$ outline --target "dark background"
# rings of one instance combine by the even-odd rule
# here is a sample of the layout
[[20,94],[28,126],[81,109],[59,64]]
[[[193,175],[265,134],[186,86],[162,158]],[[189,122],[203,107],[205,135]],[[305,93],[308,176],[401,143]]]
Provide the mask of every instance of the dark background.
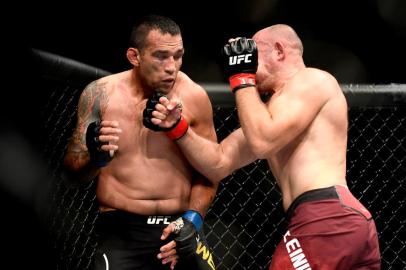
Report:
[[366,83],[373,84],[406,83],[404,64],[406,60],[406,0],[357,0],[294,1],[290,0],[182,1],[83,1],[79,2],[71,1],[55,1],[49,4],[33,1],[27,3],[15,2],[11,8],[1,10],[1,32],[2,88],[0,102],[0,148],[0,204],[4,206],[0,228],[2,243],[7,251],[1,259],[14,265],[13,270],[36,265],[46,270],[52,257],[47,240],[46,230],[41,219],[41,213],[47,180],[42,166],[40,141],[41,109],[47,98],[36,83],[36,67],[30,59],[29,49],[34,48],[57,54],[112,72],[118,72],[130,68],[125,56],[132,24],[137,18],[150,13],[166,15],[174,19],[181,26],[186,52],[182,69],[198,82],[226,82],[218,65],[219,50],[229,37],[242,36],[251,36],[260,29],[275,23],[289,24],[297,31],[304,44],[304,58],[307,65],[324,69],[335,75],[340,83]]
[[215,82],[225,82],[217,64],[220,48],[229,37],[240,36],[251,36],[261,28],[277,23],[286,23],[296,29],[304,44],[304,57],[307,65],[322,68],[334,74],[341,83],[399,83],[406,82],[403,65],[406,60],[406,2],[401,0],[359,0],[355,1],[341,0],[318,1],[266,0],[247,0],[225,1],[220,0],[192,1],[150,1],[82,1],[81,3],[57,1],[53,4],[41,7],[33,6],[38,11],[28,13],[27,25],[22,29],[26,36],[25,42],[33,47],[69,57],[112,72],[117,72],[129,68],[125,55],[132,24],[136,19],[145,14],[152,13],[166,15],[178,22],[182,30],[186,52],[183,69],[196,81]]

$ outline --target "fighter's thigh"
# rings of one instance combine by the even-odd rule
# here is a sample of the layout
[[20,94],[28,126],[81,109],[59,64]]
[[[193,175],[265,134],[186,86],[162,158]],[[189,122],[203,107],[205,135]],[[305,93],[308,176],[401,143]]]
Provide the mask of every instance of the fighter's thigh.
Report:
[[272,256],[271,265],[270,263],[269,270],[278,270],[283,269],[287,270],[294,269],[291,261],[289,255],[286,250],[285,245],[282,240],[277,246]]
[[313,269],[327,269],[344,270],[351,269],[363,255],[363,249],[365,246],[365,233],[362,226],[354,226],[354,228],[347,229],[345,228],[339,231],[326,233],[326,232],[302,234],[291,233],[288,231],[279,244],[276,249],[273,256],[270,270],[281,269],[292,270],[298,267],[303,267],[300,269],[306,269],[311,267]]
[[129,270],[133,269],[154,270],[169,270],[169,265],[162,265],[161,261],[154,256],[147,254],[141,254],[137,257],[133,252],[120,249],[115,250],[111,250],[104,252],[96,252],[94,258],[93,270]]

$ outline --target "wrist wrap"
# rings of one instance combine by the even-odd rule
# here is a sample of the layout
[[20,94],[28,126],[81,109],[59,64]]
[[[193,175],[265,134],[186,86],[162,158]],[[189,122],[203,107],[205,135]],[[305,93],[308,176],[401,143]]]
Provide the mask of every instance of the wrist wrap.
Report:
[[174,140],[178,140],[183,137],[186,133],[188,129],[189,126],[187,121],[185,120],[183,116],[181,116],[178,121],[170,130],[165,132],[165,133],[170,139]]

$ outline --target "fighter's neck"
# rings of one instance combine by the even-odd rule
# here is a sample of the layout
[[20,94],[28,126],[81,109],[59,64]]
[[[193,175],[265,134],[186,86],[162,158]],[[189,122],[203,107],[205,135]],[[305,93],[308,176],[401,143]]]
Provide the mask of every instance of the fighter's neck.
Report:
[[276,79],[274,84],[273,89],[275,93],[282,91],[285,87],[287,83],[291,81],[293,77],[295,77],[297,73],[305,68],[305,66],[292,66],[288,69],[285,69],[280,71],[277,75],[277,79]]

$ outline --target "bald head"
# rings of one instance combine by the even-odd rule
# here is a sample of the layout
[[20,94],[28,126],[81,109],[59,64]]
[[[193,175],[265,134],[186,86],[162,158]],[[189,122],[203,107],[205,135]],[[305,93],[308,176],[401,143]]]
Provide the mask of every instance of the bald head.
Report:
[[261,42],[269,44],[273,44],[275,42],[280,42],[289,48],[296,50],[303,56],[303,46],[301,41],[297,34],[293,29],[293,28],[287,25],[283,24],[276,24],[261,30],[256,33],[253,38],[256,42],[260,43]]

